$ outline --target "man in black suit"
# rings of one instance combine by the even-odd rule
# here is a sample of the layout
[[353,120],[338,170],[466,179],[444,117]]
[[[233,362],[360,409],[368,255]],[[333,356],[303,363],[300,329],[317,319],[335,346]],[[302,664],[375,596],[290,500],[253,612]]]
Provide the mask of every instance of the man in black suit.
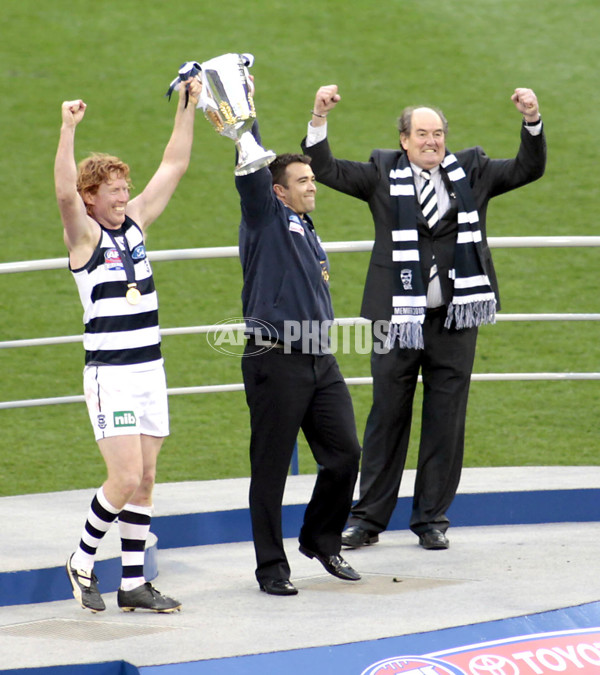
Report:
[[408,448],[414,394],[420,370],[423,378],[422,427],[410,527],[425,549],[446,549],[449,545],[446,533],[450,523],[446,515],[458,488],[463,459],[466,409],[479,325],[495,322],[495,311],[500,308],[497,281],[486,236],[486,215],[489,199],[542,177],[545,168],[546,146],[537,98],[532,90],[518,87],[510,98],[523,117],[518,154],[513,159],[491,160],[479,146],[451,154],[446,148],[447,122],[442,111],[428,107],[406,108],[399,120],[400,150],[374,150],[368,163],[334,159],[328,143],[326,117],[340,100],[336,84],[318,89],[307,136],[302,143],[304,152],[312,158],[312,167],[319,182],[369,203],[375,226],[375,241],[366,280],[361,315],[374,323],[371,368],[373,379],[373,402],[366,426],[362,458],[359,501],[354,505],[341,543],[351,549],[377,542],[379,533],[386,529],[395,506]]

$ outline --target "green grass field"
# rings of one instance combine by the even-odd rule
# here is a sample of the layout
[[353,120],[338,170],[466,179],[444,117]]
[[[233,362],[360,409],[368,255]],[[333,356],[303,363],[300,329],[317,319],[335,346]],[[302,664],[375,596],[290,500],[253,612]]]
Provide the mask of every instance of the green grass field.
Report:
[[[0,54],[2,152],[0,156],[1,240],[0,262],[66,257],[54,194],[52,171],[63,99],[84,98],[89,108],[77,134],[77,160],[96,150],[117,154],[132,166],[134,186],[143,187],[157,166],[171,129],[175,107],[163,95],[182,61],[203,61],[229,51],[255,54],[256,103],[265,147],[281,152],[299,149],[318,85],[336,82],[343,99],[330,120],[330,141],[338,157],[366,160],[374,147],[393,147],[397,144],[396,116],[406,104],[438,104],[450,121],[449,149],[481,144],[492,157],[512,156],[517,147],[520,120],[509,97],[516,86],[532,87],[538,95],[549,143],[548,171],[541,181],[491,202],[488,235],[599,235],[597,170],[600,97],[597,36],[600,29],[600,6],[596,0],[390,0],[368,3],[351,0],[324,0],[211,3],[128,0],[97,2],[6,0]],[[599,464],[599,381],[476,383],[472,385],[467,434],[466,466]],[[0,495],[92,487],[102,482],[103,469],[83,404],[0,410]],[[192,164],[165,213],[151,229],[147,246],[152,250],[236,245],[239,208],[233,182],[233,143],[217,134],[199,113]],[[170,397],[172,434],[161,455],[159,482],[247,476],[248,415],[242,392]],[[505,312],[599,312],[598,249],[499,249],[494,252]],[[481,330],[475,372],[600,371],[598,323],[503,323]],[[236,259],[154,263],[163,328],[206,324],[241,316],[241,272]],[[67,270],[0,275],[0,340],[81,334],[81,310],[73,280]],[[0,401],[81,394],[82,345],[0,350]],[[183,335],[163,340],[170,387],[241,381],[239,358],[220,355],[209,347],[203,335]],[[314,219],[324,242],[373,238],[371,217],[365,205],[321,187]],[[332,254],[332,296],[338,317],[358,315],[368,253]],[[340,354],[339,360],[345,376],[368,376],[369,358],[361,354]],[[370,405],[370,386],[352,387],[360,437]],[[301,441],[300,470],[314,472],[314,461]],[[410,466],[414,466],[420,420],[415,415]]]

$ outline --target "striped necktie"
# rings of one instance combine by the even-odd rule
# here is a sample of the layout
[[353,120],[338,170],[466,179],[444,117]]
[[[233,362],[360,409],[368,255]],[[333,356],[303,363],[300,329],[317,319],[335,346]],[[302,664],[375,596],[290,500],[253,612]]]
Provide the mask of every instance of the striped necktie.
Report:
[[419,201],[423,214],[431,228],[437,224],[439,217],[436,192],[431,177],[431,173],[426,170],[422,170],[420,175],[425,180],[419,196]]
[[[423,214],[427,221],[430,228],[434,227],[438,223],[439,217],[437,202],[437,197],[430,172],[426,170],[422,170],[420,175],[425,180],[419,196],[419,200]],[[438,276],[438,269],[435,260],[435,256],[433,256],[430,271],[429,284]],[[435,282],[439,285],[439,281]]]

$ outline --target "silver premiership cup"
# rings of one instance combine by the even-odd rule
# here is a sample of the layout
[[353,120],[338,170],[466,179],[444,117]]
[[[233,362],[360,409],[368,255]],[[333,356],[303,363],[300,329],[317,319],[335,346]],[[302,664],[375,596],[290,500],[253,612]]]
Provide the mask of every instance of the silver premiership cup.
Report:
[[262,148],[251,133],[251,129],[256,116],[253,98],[254,88],[247,69],[253,64],[253,56],[249,54],[231,54],[219,56],[200,64],[203,87],[198,107],[202,107],[206,117],[220,134],[232,139],[235,143],[238,151],[238,162],[234,174],[239,176],[252,173],[269,164],[275,159],[276,155],[273,151]]

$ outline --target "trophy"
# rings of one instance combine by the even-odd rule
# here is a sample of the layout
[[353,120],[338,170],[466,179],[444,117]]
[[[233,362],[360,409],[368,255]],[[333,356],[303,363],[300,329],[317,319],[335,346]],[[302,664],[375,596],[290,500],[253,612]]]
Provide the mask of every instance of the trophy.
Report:
[[187,62],[180,68],[178,77],[172,82],[167,94],[169,97],[173,90],[178,88],[180,82],[190,77],[201,77],[203,85],[201,96],[197,106],[202,108],[206,117],[218,133],[234,140],[238,152],[238,163],[235,168],[235,175],[240,176],[250,174],[271,163],[276,156],[274,152],[261,147],[251,132],[256,115],[253,98],[254,88],[247,69],[253,65],[254,57],[250,54],[236,54],[230,53],[209,60],[201,64],[194,62]]

